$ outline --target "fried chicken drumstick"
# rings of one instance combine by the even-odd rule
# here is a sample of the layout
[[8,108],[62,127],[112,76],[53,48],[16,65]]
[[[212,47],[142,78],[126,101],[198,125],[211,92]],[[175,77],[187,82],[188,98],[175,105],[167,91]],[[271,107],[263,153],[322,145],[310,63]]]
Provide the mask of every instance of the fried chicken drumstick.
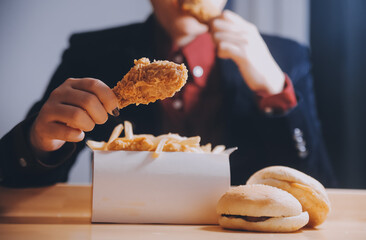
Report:
[[221,13],[220,9],[218,9],[215,5],[211,3],[211,0],[179,0],[179,4],[181,9],[185,12],[191,15],[196,18],[199,22],[206,24],[212,19],[220,15]]
[[184,64],[177,64],[167,61],[155,61],[151,63],[148,58],[142,58],[138,60],[134,60],[135,65],[117,84],[113,89],[113,91],[117,97],[119,102],[118,104],[120,109],[132,104],[147,104],[151,102],[154,102],[159,99],[164,99],[168,97],[171,97],[185,85],[188,75],[188,71]]

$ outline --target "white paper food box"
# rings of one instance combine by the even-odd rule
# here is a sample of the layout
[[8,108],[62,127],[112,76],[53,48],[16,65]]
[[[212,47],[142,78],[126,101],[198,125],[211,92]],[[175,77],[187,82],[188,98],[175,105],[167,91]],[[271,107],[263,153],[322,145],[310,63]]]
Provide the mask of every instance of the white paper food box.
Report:
[[229,156],[232,150],[228,150],[221,154],[203,153],[164,152],[157,158],[153,158],[153,153],[145,151],[98,151],[94,152],[93,171],[93,187],[92,222],[131,223],[155,223],[178,224],[217,224],[216,204],[220,198],[230,187],[230,177]]

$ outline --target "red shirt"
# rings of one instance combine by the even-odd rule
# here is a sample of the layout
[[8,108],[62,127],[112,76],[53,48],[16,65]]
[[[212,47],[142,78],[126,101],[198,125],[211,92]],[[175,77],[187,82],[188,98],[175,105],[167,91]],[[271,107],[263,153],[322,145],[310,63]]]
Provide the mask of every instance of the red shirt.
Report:
[[[189,71],[187,83],[180,92],[176,93],[173,97],[161,101],[161,105],[163,110],[163,124],[164,132],[176,132],[186,136],[200,135],[204,141],[204,135],[209,135],[210,129],[208,129],[205,134],[200,126],[204,126],[221,118],[217,115],[219,107],[222,102],[219,84],[219,74],[216,65],[216,47],[209,33],[205,33],[200,35],[188,44],[181,48],[173,45],[169,37],[161,27],[157,25],[156,30],[157,56],[163,60],[169,60],[178,63],[185,63]],[[296,106],[297,102],[292,83],[288,76],[285,73],[285,83],[283,91],[276,95],[270,95],[266,96],[257,94],[258,108],[268,113],[275,112],[284,112]],[[212,136],[206,136],[212,139]],[[218,122],[213,124],[220,124]]]

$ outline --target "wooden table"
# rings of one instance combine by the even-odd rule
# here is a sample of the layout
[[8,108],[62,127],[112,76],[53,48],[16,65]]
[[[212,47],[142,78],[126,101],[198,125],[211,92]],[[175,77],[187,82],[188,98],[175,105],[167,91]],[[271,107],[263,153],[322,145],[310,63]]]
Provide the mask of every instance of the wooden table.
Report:
[[171,239],[175,240],[184,239],[217,239],[221,240],[232,239],[285,239],[297,240],[310,239],[315,240],[319,239],[366,240],[366,190],[327,189],[332,205],[332,211],[325,223],[315,229],[303,229],[297,232],[288,234],[274,234],[224,230],[214,225],[186,225],[134,224],[90,224],[91,210],[91,186],[76,186],[59,184],[51,187],[27,189],[12,189],[0,188],[0,240],[17,239],[35,239],[39,240],[48,239],[151,239]]

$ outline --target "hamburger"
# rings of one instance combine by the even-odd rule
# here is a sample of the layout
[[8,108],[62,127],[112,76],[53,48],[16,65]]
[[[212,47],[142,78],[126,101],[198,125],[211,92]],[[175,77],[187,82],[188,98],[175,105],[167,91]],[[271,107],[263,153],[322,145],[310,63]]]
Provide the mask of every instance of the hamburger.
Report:
[[217,212],[219,215],[219,223],[223,228],[253,231],[268,232],[293,232],[308,224],[309,216],[307,212],[303,212],[301,205],[297,199],[287,192],[277,188],[260,184],[254,184],[252,185],[243,185],[235,187],[232,187],[222,196],[217,205]]
[[286,191],[294,196],[301,204],[304,210],[309,213],[309,220],[308,227],[314,227],[324,222],[330,210],[330,202],[324,187],[320,182],[306,174],[292,168],[281,166],[273,166],[262,169],[255,173],[248,179],[247,184],[263,184],[279,188]]

